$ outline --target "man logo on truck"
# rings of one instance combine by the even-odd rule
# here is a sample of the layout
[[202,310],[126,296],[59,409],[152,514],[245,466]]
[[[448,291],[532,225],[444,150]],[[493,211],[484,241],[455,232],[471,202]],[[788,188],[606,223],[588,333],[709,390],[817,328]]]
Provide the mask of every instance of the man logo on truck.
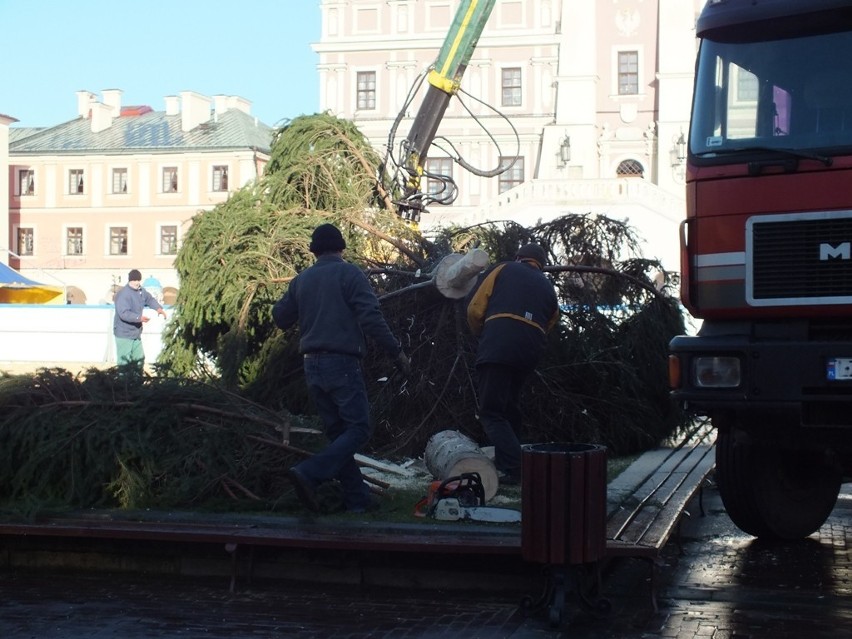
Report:
[[835,247],[828,243],[820,243],[820,261],[828,261],[834,259],[848,260],[852,259],[852,243],[848,242],[844,242]]

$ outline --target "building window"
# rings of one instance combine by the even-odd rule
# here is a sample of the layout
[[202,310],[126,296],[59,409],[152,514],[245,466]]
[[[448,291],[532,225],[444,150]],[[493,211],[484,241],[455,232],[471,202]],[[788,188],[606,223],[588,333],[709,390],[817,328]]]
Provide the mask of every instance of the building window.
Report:
[[213,166],[213,176],[212,191],[228,191],[228,166]]
[[127,227],[109,227],[109,254],[115,256],[126,256],[128,253],[128,231]]
[[112,170],[112,194],[127,194],[127,168],[118,168]]
[[177,225],[167,225],[160,227],[160,253],[163,255],[177,255]]
[[357,72],[357,110],[374,110],[376,107],[376,73],[372,71],[367,72]]
[[643,177],[644,173],[644,169],[641,163],[636,160],[630,159],[621,162],[618,166],[616,172],[618,177]]
[[[452,168],[453,162],[451,158],[427,158],[425,167],[426,183],[426,187],[425,192],[439,200],[451,196],[454,192],[451,185],[452,177]],[[438,202],[450,204],[450,202]]]
[[503,193],[523,183],[524,179],[524,159],[521,157],[514,158],[510,157],[500,157],[500,167],[504,169],[510,165],[512,166],[499,174],[499,193]]
[[736,72],[736,95],[735,102],[758,102],[759,83],[757,77],[752,73],[732,63],[732,70]]
[[167,167],[163,169],[163,193],[178,193],[178,171],[176,167]]
[[30,169],[23,170],[19,170],[18,175],[18,195],[25,195],[29,196],[34,195],[35,191],[34,178],[34,170]]
[[18,256],[34,256],[34,228],[23,228],[19,227],[17,230],[17,251]]
[[618,95],[636,95],[639,93],[638,84],[638,51],[622,51],[618,53]]
[[502,90],[502,106],[522,106],[521,68],[504,68],[502,71],[502,78],[501,82]]
[[83,254],[83,229],[80,227],[69,227],[66,231],[66,247],[67,255],[71,256]]
[[81,169],[74,169],[69,171],[69,194],[84,194],[84,171]]

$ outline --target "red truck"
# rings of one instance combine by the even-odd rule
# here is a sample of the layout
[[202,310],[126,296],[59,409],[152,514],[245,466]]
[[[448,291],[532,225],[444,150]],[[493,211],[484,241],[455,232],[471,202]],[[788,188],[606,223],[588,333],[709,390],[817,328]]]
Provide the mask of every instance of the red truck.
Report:
[[735,525],[757,537],[792,539],[807,536],[819,529],[833,510],[842,483],[852,477],[852,61],[852,0],[708,0],[697,22],[699,45],[687,154],[687,216],[681,226],[682,270],[681,295],[685,307],[703,322],[696,336],[677,336],[670,343],[670,381],[674,398],[696,414],[709,415],[717,431],[716,476],[723,503]]

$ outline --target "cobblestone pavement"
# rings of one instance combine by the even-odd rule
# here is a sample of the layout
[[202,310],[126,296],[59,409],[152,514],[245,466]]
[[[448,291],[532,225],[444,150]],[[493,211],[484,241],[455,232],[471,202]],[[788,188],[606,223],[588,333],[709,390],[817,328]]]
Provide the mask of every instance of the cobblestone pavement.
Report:
[[541,638],[604,639],[656,637],[686,639],[820,639],[852,636],[852,574],[849,552],[852,497],[847,487],[829,522],[815,536],[797,543],[765,544],[736,531],[724,512],[716,490],[705,490],[706,516],[692,516],[683,527],[683,555],[675,543],[667,548],[661,572],[659,611],[655,613],[649,601],[649,566],[638,560],[621,561],[605,574],[602,593],[612,604],[612,613],[600,619],[568,603],[565,610],[568,623],[554,630],[544,616],[525,617],[518,608],[524,592],[477,593],[455,590],[407,590],[257,581],[231,592],[222,580],[13,570],[0,572],[0,637],[5,639],[146,638],[216,638],[375,639],[394,638],[534,639]]
[[852,562],[849,552],[852,541],[852,487],[846,485],[831,517],[818,533],[798,542],[766,543],[744,535],[731,524],[715,491],[709,491],[708,514],[703,521],[692,519],[685,534],[691,539],[684,546],[685,555],[673,559],[664,594],[667,607],[660,622],[658,635],[677,638],[710,637],[718,639],[789,639],[806,637],[816,639],[852,636]]

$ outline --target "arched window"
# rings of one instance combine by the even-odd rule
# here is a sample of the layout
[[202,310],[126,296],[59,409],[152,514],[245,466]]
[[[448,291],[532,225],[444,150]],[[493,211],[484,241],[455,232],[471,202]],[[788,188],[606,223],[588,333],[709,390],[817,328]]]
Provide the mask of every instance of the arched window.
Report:
[[643,177],[644,173],[644,169],[641,163],[637,160],[629,159],[621,162],[618,166],[616,172],[618,177]]

